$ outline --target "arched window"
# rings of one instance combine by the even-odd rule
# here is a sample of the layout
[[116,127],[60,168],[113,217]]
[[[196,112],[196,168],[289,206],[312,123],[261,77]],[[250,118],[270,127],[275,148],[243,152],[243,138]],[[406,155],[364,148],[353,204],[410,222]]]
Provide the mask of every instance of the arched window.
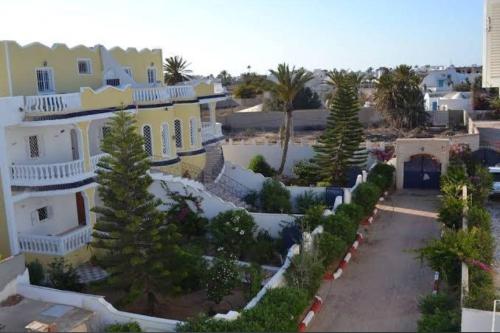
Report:
[[197,144],[197,123],[195,118],[191,118],[190,121],[190,142],[191,146],[193,146]]
[[164,156],[169,156],[170,154],[170,139],[169,128],[167,123],[163,124],[162,125],[161,131],[162,137],[162,152]]
[[144,145],[144,149],[148,156],[152,156],[153,154],[152,144],[151,127],[148,125],[144,125],[143,128]]
[[182,128],[181,121],[179,120],[175,120],[174,123],[175,139],[177,148],[182,148],[183,144],[182,143]]

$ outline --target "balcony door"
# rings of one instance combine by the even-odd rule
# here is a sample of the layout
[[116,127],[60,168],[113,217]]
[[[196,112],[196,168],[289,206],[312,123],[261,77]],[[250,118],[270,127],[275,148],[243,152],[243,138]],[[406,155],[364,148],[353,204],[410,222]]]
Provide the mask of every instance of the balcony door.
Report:
[[86,225],[86,215],[85,204],[83,196],[81,192],[77,192],[76,195],[76,201],[77,211],[78,223],[81,227]]
[[77,132],[75,129],[71,129],[70,133],[71,141],[72,156],[73,160],[79,160],[78,140]]

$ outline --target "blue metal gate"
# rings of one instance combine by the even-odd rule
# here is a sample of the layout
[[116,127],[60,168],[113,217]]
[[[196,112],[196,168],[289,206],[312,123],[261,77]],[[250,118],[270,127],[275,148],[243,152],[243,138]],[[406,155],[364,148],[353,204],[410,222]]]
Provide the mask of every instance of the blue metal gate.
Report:
[[411,189],[439,189],[441,170],[441,164],[430,155],[417,155],[412,157],[410,161],[404,163],[404,188]]

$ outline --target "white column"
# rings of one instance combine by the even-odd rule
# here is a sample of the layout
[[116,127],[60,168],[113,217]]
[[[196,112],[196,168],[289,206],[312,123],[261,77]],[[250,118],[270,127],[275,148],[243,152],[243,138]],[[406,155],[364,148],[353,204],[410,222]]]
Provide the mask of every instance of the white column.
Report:
[[212,128],[213,131],[215,131],[216,119],[216,104],[214,101],[213,103],[209,103],[210,119],[210,124]]
[[11,185],[10,170],[8,162],[8,154],[6,142],[5,127],[0,126],[0,176],[2,188],[1,189],[3,195],[6,221],[8,232],[11,255],[15,255],[19,254],[19,245],[17,236],[17,232],[14,209],[14,205],[12,197]]

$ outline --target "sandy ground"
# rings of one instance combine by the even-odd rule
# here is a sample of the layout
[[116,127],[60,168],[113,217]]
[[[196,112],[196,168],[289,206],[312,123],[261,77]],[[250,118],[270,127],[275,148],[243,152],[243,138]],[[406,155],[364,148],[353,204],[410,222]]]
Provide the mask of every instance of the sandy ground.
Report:
[[366,239],[340,279],[330,282],[323,282],[319,294],[324,298],[325,302],[319,314],[313,319],[308,331],[342,331],[347,332],[370,331],[416,331],[419,316],[418,301],[420,297],[431,293],[433,285],[433,272],[418,260],[412,250],[424,246],[427,240],[439,237],[439,225],[435,220],[438,203],[438,192],[422,191],[398,191],[380,205],[380,212],[374,224],[363,231]]

